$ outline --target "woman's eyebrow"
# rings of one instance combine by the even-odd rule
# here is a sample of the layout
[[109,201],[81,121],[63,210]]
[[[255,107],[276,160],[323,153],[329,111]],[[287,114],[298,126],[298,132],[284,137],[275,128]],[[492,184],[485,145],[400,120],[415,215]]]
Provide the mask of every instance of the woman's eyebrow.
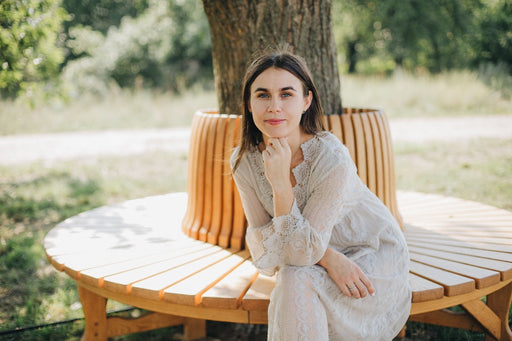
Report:
[[[281,91],[287,91],[289,90],[296,91],[293,86],[286,86],[288,87],[284,87],[279,90]],[[255,94],[257,92],[266,92],[270,91],[268,89],[259,87],[260,88],[258,88],[254,90]]]

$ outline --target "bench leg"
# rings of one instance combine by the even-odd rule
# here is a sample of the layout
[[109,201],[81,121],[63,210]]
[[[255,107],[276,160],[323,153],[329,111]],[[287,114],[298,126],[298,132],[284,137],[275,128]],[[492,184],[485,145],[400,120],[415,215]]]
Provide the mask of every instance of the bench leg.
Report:
[[[500,340],[512,340],[512,332],[508,323],[509,317],[510,306],[512,301],[512,282],[506,286],[499,290],[487,296],[487,304],[496,314],[500,318],[501,324],[501,336]],[[493,340],[490,336],[486,335],[486,341]]]
[[106,307],[107,299],[96,294],[78,285],[78,290],[85,318],[85,330],[81,340],[84,341],[107,341],[108,337],[107,328],[107,322]]
[[184,339],[188,341],[189,340],[195,340],[197,339],[206,338],[206,321],[200,319],[186,318],[184,324]]

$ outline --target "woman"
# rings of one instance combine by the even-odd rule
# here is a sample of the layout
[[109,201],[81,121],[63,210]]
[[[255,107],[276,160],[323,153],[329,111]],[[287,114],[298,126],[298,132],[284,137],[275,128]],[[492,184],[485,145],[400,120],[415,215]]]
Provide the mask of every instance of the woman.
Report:
[[306,65],[300,57],[287,53],[265,54],[254,60],[246,72],[243,91],[243,128],[241,145],[234,152],[232,158],[233,175],[239,191],[249,226],[247,230],[246,239],[254,264],[262,274],[271,275],[277,272],[276,286],[271,295],[268,315],[269,323],[268,340],[391,340],[404,326],[410,311],[411,294],[407,278],[409,260],[405,240],[397,223],[387,208],[360,180],[347,149],[334,135],[324,131],[322,119],[323,112],[316,89]]

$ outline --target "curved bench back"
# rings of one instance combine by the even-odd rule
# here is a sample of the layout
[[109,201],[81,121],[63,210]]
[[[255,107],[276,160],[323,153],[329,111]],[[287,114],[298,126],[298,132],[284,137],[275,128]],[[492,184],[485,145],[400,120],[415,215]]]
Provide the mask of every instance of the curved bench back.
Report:
[[[182,227],[184,233],[193,238],[224,247],[239,249],[244,247],[245,230],[247,225],[240,199],[235,185],[230,173],[230,157],[239,140],[241,116],[233,115],[222,115],[215,111],[201,111],[196,113],[192,125],[191,140],[188,161],[187,187],[188,197],[187,211],[183,220]],[[344,114],[326,116],[326,127],[347,146],[358,169],[358,174],[362,180],[384,203],[401,224],[401,217],[397,207],[394,165],[394,158],[388,122],[383,112],[377,110],[361,109],[344,109]]]

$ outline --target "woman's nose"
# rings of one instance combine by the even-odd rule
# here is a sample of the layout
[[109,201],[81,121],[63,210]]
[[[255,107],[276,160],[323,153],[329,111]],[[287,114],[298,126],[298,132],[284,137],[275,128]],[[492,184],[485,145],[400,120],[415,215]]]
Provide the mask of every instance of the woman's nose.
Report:
[[281,111],[281,104],[279,100],[274,98],[270,100],[269,106],[267,110],[270,112],[277,112]]

